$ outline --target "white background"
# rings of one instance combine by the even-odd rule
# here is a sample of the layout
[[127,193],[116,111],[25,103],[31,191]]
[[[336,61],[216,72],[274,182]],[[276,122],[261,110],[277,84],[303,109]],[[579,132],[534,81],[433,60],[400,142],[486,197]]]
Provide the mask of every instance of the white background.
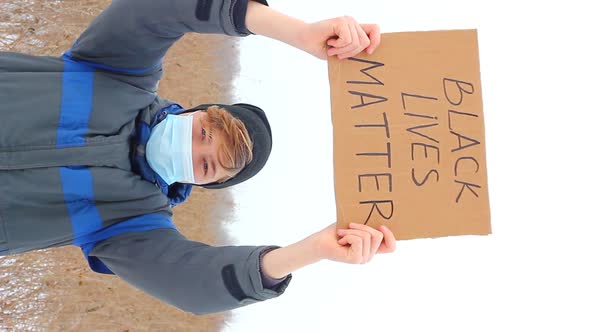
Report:
[[[588,271],[590,246],[587,236],[590,198],[589,125],[589,17],[581,1],[393,1],[375,0],[353,1],[271,1],[274,8],[307,21],[313,21],[343,15],[351,15],[361,22],[380,23],[383,32],[478,28],[486,135],[488,176],[493,235],[487,236],[467,236],[405,241],[400,241],[394,254],[377,256],[369,265],[357,266],[323,262],[296,272],[289,288],[280,298],[236,310],[225,331],[515,331],[590,331],[590,275]],[[270,244],[289,245],[335,221],[332,157],[332,139],[327,64],[289,46],[258,36],[251,36],[241,42],[241,74],[236,81],[237,101],[253,103],[266,110],[273,129],[273,152],[265,169],[253,179],[233,189],[236,207],[235,220],[226,230],[241,244]]]

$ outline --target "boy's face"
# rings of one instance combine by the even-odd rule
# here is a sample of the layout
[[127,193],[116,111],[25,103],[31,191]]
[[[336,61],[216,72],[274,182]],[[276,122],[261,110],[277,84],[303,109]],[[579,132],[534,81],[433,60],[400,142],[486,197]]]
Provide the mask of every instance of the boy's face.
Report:
[[234,175],[222,167],[218,155],[219,144],[224,137],[217,132],[212,131],[209,125],[207,112],[203,111],[196,111],[196,112],[181,114],[184,115],[193,115],[192,140],[192,156],[194,176],[196,184],[205,184],[225,181]]

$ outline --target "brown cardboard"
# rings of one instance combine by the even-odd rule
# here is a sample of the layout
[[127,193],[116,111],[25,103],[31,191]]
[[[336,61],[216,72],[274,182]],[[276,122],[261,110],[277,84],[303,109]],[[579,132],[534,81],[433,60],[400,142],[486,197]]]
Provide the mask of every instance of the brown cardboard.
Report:
[[372,55],[362,54],[345,60],[329,59],[334,145],[334,170],[338,226],[343,229],[350,222],[364,223],[374,227],[384,224],[391,228],[397,239],[405,239],[491,233],[485,149],[483,112],[477,38],[477,30],[455,30],[449,31],[409,32],[382,34],[381,44]]

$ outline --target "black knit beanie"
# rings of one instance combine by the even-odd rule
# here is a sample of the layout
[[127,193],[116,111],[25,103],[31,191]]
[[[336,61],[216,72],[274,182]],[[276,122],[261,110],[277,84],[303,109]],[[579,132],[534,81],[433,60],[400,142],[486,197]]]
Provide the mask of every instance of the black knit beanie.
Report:
[[232,105],[214,104],[203,104],[185,111],[205,111],[211,106],[218,106],[226,110],[233,116],[243,122],[253,143],[253,159],[237,174],[233,177],[222,183],[212,183],[199,186],[209,189],[219,189],[235,185],[244,181],[250,178],[256,174],[262,169],[269,157],[272,146],[272,137],[270,125],[263,110],[256,106],[250,104],[241,103]]

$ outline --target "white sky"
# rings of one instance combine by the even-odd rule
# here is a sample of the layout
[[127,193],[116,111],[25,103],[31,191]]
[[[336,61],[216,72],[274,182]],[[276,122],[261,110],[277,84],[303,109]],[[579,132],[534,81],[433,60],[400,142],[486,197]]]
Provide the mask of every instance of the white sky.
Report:
[[[590,25],[581,1],[395,1],[375,0],[353,1],[284,1],[274,0],[271,6],[308,22],[348,14],[363,22],[380,23],[383,32],[474,28],[478,29],[486,133],[488,177],[493,234],[485,237],[469,236],[422,240],[400,241],[394,254],[376,257],[371,264],[360,266],[323,262],[296,272],[289,288],[281,298],[236,310],[225,331],[454,331],[530,331],[535,330],[590,331],[590,273],[587,268],[590,245],[588,240],[590,169],[589,155],[590,109],[587,101],[590,73],[588,45]],[[238,101],[254,103],[265,109],[272,124],[274,141],[272,155],[265,169],[256,177],[233,190],[237,207],[234,221],[227,229],[239,244],[291,244],[333,222],[336,218],[332,173],[332,135],[327,64],[293,48],[255,35],[242,41],[242,72],[236,83]]]

